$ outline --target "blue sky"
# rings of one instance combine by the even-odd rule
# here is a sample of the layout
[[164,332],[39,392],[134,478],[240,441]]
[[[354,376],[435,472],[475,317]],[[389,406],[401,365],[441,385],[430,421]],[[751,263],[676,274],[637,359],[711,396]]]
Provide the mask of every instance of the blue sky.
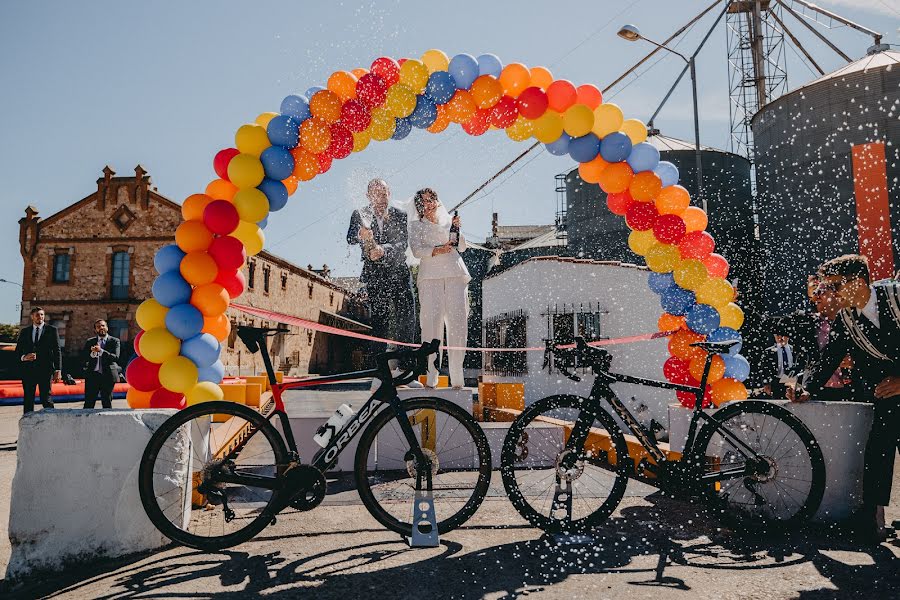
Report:
[[[494,2],[458,0],[438,5],[405,1],[338,2],[6,2],[0,5],[0,217],[4,230],[0,250],[12,258],[0,266],[0,278],[22,281],[17,222],[30,203],[45,217],[93,192],[104,165],[109,164],[121,175],[130,175],[138,162],[148,170],[159,192],[177,202],[202,189],[214,176],[211,159],[220,148],[232,146],[235,129],[265,111],[277,111],[282,97],[324,83],[333,70],[366,67],[379,55],[419,57],[428,48],[440,48],[449,54],[494,52],[504,61],[548,66],[556,76],[604,87],[651,48],[643,42],[628,43],[615,36],[620,24],[634,23],[649,37],[662,40],[712,0],[635,0],[579,2]],[[435,188],[448,205],[462,199],[526,147],[495,131],[473,139],[454,126],[438,135],[416,130],[403,142],[374,143],[363,152],[337,162],[328,173],[303,186],[266,229],[268,250],[302,265],[327,263],[340,275],[358,274],[358,253],[349,250],[343,240],[350,211],[362,202],[365,182],[374,175],[386,178],[399,199],[426,185]],[[572,168],[571,160],[542,153],[491,185],[462,214],[464,233],[481,240],[489,231],[492,211],[499,212],[501,224],[552,223],[556,207],[553,175]],[[729,124],[725,27],[720,25],[698,59],[702,144],[727,148]],[[627,116],[646,120],[682,66],[678,57],[663,57],[610,91],[605,98],[622,106]],[[885,42],[897,44],[900,15],[893,0],[821,0],[819,4],[886,33]],[[656,121],[665,135],[692,138],[690,87],[685,80]],[[863,55],[871,39],[841,27],[826,34],[854,59]],[[827,72],[844,62],[799,25],[791,26]],[[18,322],[19,287],[0,283],[0,322]],[[789,86],[794,88],[814,77],[795,52],[787,49]],[[678,50],[691,52],[714,19],[712,12],[680,40]]]

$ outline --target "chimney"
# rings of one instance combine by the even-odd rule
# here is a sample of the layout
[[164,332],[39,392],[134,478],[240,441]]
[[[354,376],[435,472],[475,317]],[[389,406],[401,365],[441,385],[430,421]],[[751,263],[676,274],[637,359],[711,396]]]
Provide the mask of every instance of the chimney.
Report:
[[492,215],[492,237],[497,237],[498,233],[498,214],[499,213],[495,212]]
[[101,210],[105,209],[110,197],[110,186],[111,178],[115,175],[115,171],[107,164],[102,171],[104,175],[103,179],[98,181],[98,206]]

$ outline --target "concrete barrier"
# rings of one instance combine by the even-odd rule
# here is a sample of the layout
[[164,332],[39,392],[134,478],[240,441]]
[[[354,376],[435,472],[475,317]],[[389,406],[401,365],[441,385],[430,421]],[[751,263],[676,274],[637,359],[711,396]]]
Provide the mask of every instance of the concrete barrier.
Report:
[[[12,550],[6,578],[15,581],[29,575],[78,565],[100,557],[116,557],[157,548],[170,543],[149,521],[140,502],[137,482],[140,458],[151,435],[174,411],[111,409],[107,410],[52,410],[31,413],[20,419],[16,470],[12,484],[9,531]],[[165,477],[172,481],[190,482],[189,438],[185,431],[184,443],[175,442],[169,449],[173,472]],[[168,516],[174,520],[183,516],[184,506],[175,505]]]

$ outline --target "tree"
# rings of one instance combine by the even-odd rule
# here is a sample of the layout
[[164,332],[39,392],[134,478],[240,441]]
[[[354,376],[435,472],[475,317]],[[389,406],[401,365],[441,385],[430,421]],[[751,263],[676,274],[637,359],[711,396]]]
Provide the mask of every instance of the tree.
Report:
[[0,342],[11,342],[13,343],[17,341],[18,333],[20,328],[18,325],[10,324],[0,324]]

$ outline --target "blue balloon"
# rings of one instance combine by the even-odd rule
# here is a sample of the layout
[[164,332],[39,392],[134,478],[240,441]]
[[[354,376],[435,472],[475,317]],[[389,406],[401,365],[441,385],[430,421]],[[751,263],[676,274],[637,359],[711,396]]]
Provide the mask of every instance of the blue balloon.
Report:
[[159,303],[165,306],[170,307],[186,303],[190,301],[192,289],[190,284],[183,278],[178,270],[173,270],[159,275],[154,281],[152,285],[152,294]]
[[395,130],[391,139],[396,140],[401,140],[408,136],[412,129],[412,125],[409,118],[395,118]]
[[474,81],[479,75],[479,66],[476,58],[468,54],[458,54],[451,59],[448,70],[454,80],[455,84],[458,89],[469,89]]
[[283,183],[279,180],[266,177],[263,181],[257,188],[264,193],[269,201],[269,207],[270,211],[277,211],[282,209],[287,204],[288,198],[288,194],[287,189]]
[[627,158],[627,162],[635,173],[643,171],[652,171],[659,165],[660,153],[658,149],[651,144],[646,142],[642,142],[633,146]]
[[426,87],[425,94],[434,101],[435,104],[442,105],[450,101],[455,93],[457,88],[454,80],[450,73],[446,71],[436,71],[429,76],[429,80]]
[[569,154],[573,160],[579,163],[584,163],[593,160],[597,155],[600,149],[601,145],[599,138],[593,133],[589,133],[583,136],[572,138],[569,143]]
[[652,291],[660,295],[675,284],[674,278],[672,272],[662,273],[651,272],[648,278],[648,285]]
[[273,145],[288,148],[293,148],[297,146],[299,142],[299,131],[300,121],[289,115],[282,114],[275,117],[270,121],[267,127],[267,132],[269,139]]
[[736,341],[739,342],[729,349],[729,354],[734,355],[738,354],[742,347],[742,335],[736,330],[729,327],[720,327],[707,335],[707,341],[715,342],[730,341]]
[[679,172],[677,168],[673,163],[666,161],[660,161],[654,170],[654,171],[660,178],[662,183],[662,187],[668,187],[677,184],[679,179]]
[[619,162],[628,158],[632,148],[632,144],[630,138],[625,134],[621,132],[615,132],[605,136],[600,145],[600,155],[608,162]]
[[705,335],[710,333],[719,327],[720,321],[720,317],[718,311],[712,306],[705,304],[695,304],[690,310],[687,315],[686,321],[689,328],[697,333]]
[[184,341],[181,346],[181,355],[187,357],[192,361],[200,368],[207,367],[211,365],[219,359],[220,351],[220,345],[217,339],[212,335],[208,333],[202,333]]
[[166,314],[165,321],[166,328],[175,336],[180,339],[185,340],[192,338],[200,334],[204,323],[202,313],[195,307],[188,303],[184,303],[171,307]]
[[171,244],[162,247],[157,251],[154,257],[154,266],[157,272],[161,274],[171,271],[178,271],[180,268],[180,264],[185,254],[176,244]]
[[486,53],[477,57],[477,61],[479,69],[479,75],[491,75],[496,78],[499,78],[503,67],[502,63],[499,58],[495,54]]
[[720,354],[725,364],[724,376],[732,378],[742,382],[748,378],[750,374],[750,366],[748,361],[741,355]]
[[220,383],[223,379],[225,370],[223,364],[219,359],[211,365],[198,369],[198,381],[207,381],[215,383]]
[[319,86],[313,86],[306,90],[305,94],[304,94],[306,98],[311,99],[314,94],[320,91],[322,91],[326,89],[326,88]]
[[409,118],[409,122],[413,126],[421,129],[425,129],[431,126],[437,118],[437,109],[432,99],[425,95],[418,95],[416,106]]
[[664,311],[670,314],[678,316],[687,315],[694,305],[695,295],[692,291],[686,290],[676,285],[672,285],[663,292],[660,296],[661,305]]
[[263,151],[260,157],[266,177],[279,182],[292,174],[294,167],[294,158],[288,150],[280,146],[271,146]]
[[569,153],[569,149],[572,138],[564,132],[556,141],[545,145],[546,150],[551,154],[555,156],[563,156]]
[[258,222],[257,223],[258,227],[259,227],[264,230],[266,227],[268,223],[268,214],[265,218]]
[[284,115],[291,116],[301,122],[311,117],[309,106],[308,96],[292,95],[285,97],[281,104],[280,111]]

